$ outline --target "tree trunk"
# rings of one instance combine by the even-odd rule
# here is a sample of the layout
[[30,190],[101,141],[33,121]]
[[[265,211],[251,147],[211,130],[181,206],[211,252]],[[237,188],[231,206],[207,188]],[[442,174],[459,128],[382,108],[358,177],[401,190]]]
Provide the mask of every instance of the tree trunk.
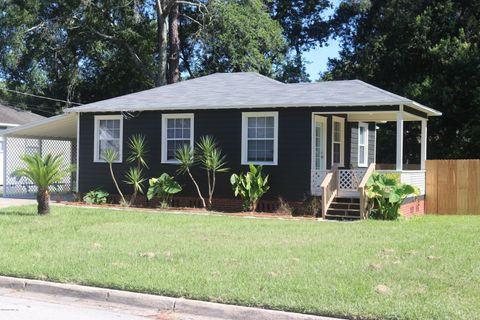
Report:
[[165,14],[163,5],[161,0],[156,0],[157,24],[157,36],[159,61],[158,72],[156,80],[156,86],[162,86],[167,84],[167,70],[168,48],[168,15]]
[[49,193],[48,188],[38,188],[37,195],[37,204],[38,202],[37,210],[38,214],[42,215],[50,213],[50,197]]
[[179,68],[180,43],[178,23],[179,14],[180,6],[177,2],[172,8],[169,14],[169,46],[168,69],[168,82],[169,84],[178,82],[180,77]]

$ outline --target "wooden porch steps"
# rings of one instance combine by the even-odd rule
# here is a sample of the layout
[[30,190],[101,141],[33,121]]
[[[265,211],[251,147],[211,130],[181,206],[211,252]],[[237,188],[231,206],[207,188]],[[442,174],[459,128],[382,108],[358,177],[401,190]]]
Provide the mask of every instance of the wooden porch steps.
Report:
[[360,204],[358,198],[344,198],[336,197],[332,202],[329,207],[326,214],[326,219],[331,220],[342,220],[347,221],[354,220],[358,220],[361,218],[360,211]]

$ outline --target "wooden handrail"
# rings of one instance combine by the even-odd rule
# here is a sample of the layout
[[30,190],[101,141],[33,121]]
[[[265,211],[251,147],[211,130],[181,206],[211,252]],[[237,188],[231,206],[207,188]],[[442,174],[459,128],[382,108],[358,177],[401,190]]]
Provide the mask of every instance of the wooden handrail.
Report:
[[370,177],[375,170],[375,164],[373,163],[372,162],[369,166],[362,179],[358,186],[358,189],[363,188],[365,187]]
[[327,211],[331,203],[335,197],[337,193],[338,183],[337,179],[338,175],[338,165],[333,165],[331,172],[327,173],[327,174],[322,182],[321,186],[322,192],[322,218],[325,219]]
[[366,185],[369,179],[374,172],[375,170],[375,163],[371,163],[368,168],[363,177],[359,185],[357,190],[358,190],[360,197],[360,214],[363,220],[367,218],[368,210],[368,205],[369,205],[367,196],[366,195]]

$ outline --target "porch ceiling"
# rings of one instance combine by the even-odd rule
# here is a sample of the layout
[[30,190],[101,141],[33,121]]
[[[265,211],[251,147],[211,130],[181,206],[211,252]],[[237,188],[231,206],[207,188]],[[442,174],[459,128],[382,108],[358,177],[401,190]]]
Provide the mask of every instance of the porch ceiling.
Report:
[[26,137],[60,139],[76,139],[77,135],[77,116],[74,112],[69,114],[64,114],[47,118],[37,121],[2,131],[0,135],[6,137]]

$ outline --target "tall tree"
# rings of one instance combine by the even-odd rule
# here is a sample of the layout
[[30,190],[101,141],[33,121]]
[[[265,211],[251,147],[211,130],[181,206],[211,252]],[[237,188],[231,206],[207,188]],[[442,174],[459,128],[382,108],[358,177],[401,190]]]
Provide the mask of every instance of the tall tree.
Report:
[[325,44],[331,34],[329,18],[326,13],[333,7],[331,1],[327,0],[267,0],[270,14],[273,19],[279,22],[283,29],[288,45],[288,51],[286,55],[286,61],[280,79],[286,82],[294,82],[309,81],[308,75],[305,68],[305,62],[302,56],[304,52]]
[[429,158],[457,157],[472,158],[480,156],[480,80],[480,6],[477,1],[447,0],[443,1],[425,0],[376,0],[366,1],[351,0],[342,2],[337,11],[333,23],[337,36],[343,41],[339,59],[330,59],[329,72],[323,76],[328,79],[342,79],[359,78],[386,89],[416,100],[443,112],[443,116],[429,120]]
[[231,0],[211,0],[207,8],[211,18],[210,23],[204,28],[200,36],[200,41],[197,53],[198,59],[196,70],[198,74],[209,74],[215,72],[255,71],[267,75],[275,75],[276,69],[283,61],[286,44],[282,35],[282,27],[270,17],[266,7],[262,0],[247,0],[243,1]]

